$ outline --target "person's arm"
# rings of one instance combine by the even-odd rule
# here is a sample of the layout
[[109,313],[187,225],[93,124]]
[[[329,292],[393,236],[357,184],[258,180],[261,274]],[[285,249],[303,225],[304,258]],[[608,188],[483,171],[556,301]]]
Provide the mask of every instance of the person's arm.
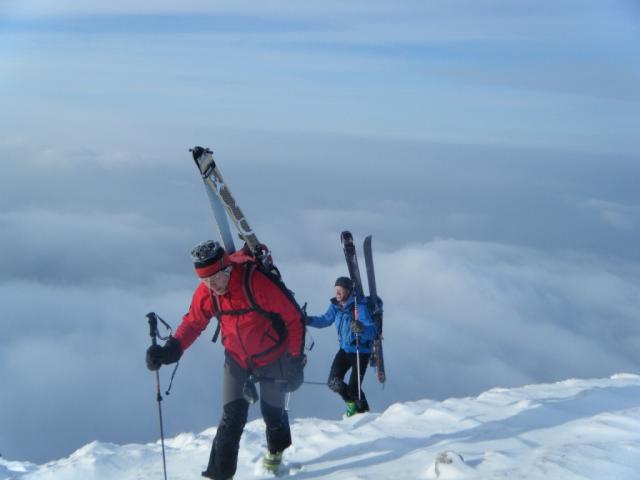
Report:
[[182,321],[176,330],[174,337],[179,343],[182,351],[186,350],[206,328],[214,314],[210,289],[201,282],[194,293],[188,313],[182,317]]
[[308,325],[317,328],[324,328],[329,326],[334,323],[336,315],[336,307],[331,303],[325,314],[318,316],[308,316]]

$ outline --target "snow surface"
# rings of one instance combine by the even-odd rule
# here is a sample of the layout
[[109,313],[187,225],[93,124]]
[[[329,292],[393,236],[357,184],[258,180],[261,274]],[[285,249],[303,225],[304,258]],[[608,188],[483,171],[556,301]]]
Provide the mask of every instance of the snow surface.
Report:
[[[280,474],[301,479],[444,479],[617,479],[640,479],[640,375],[619,374],[607,379],[585,380],[574,379],[552,384],[532,385],[514,389],[494,388],[474,398],[456,398],[438,402],[427,400],[394,404],[382,413],[369,413],[344,420],[296,419],[292,425],[294,446],[287,450]],[[163,479],[160,441],[156,443],[120,445],[93,442],[81,448],[68,457],[41,465],[0,459],[0,480],[54,479],[59,480],[142,480]],[[215,427],[198,434],[184,433],[166,441],[168,480],[198,479],[207,460]],[[242,439],[236,479],[274,478],[262,470],[260,462],[265,446],[263,421],[257,420],[248,424]]]

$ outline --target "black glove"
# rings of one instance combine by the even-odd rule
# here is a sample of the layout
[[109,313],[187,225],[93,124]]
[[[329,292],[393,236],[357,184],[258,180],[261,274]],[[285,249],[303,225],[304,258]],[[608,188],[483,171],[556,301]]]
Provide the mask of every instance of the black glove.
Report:
[[311,322],[306,310],[307,308],[307,302],[305,302],[301,309],[302,317],[302,319],[305,325],[310,325]]
[[153,345],[148,348],[146,352],[146,360],[147,368],[152,371],[158,370],[162,364],[170,364],[178,362],[183,353],[179,343],[174,337],[170,337],[167,341],[164,346]]
[[283,376],[286,381],[282,388],[283,391],[288,392],[292,392],[298,389],[304,383],[304,368],[306,364],[306,355],[303,354],[295,357],[288,354],[286,354],[283,361]]
[[351,331],[356,334],[360,334],[364,332],[365,328],[363,323],[358,320],[352,320],[350,324]]

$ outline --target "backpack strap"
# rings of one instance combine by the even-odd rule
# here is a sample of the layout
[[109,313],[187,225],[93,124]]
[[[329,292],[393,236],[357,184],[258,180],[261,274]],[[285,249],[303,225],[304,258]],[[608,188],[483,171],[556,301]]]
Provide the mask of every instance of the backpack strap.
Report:
[[209,292],[213,311],[218,323],[217,324],[216,329],[212,338],[212,342],[216,343],[220,334],[221,330],[221,325],[222,317],[225,315],[235,316],[245,314],[254,310],[254,308],[243,309],[237,310],[229,310],[225,311],[221,310],[218,302],[215,295],[211,289],[209,289]]
[[213,343],[217,342],[221,329],[221,323],[223,315],[235,316],[242,315],[256,310],[256,308],[251,307],[251,308],[232,310],[220,310],[218,303],[215,296],[211,290],[209,290],[211,298],[212,305],[215,311],[214,315],[216,318],[218,323],[212,339]]
[[221,314],[219,306],[214,294],[211,289],[209,289],[210,299],[211,299],[212,307],[215,313],[214,314],[216,317],[218,323],[212,339],[212,343],[216,343],[220,333],[221,327]]

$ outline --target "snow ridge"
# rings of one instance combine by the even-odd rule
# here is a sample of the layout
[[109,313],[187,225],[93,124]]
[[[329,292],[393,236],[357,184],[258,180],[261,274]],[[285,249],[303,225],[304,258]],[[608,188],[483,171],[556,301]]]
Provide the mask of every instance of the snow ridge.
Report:
[[[336,421],[313,418],[296,419],[292,425],[294,444],[286,453],[280,475],[303,479],[345,479],[350,480],[381,479],[559,479],[566,480],[615,478],[619,480],[636,479],[640,470],[640,375],[618,374],[608,379],[568,380],[552,384],[531,385],[513,389],[495,388],[473,398],[454,398],[439,402],[427,400],[394,404],[382,413],[370,413]],[[118,445],[93,441],[65,458],[41,465],[0,459],[0,480],[149,480],[162,478],[161,443]],[[198,434],[184,433],[166,441],[168,478],[172,480],[197,479],[207,460],[215,428],[210,428]],[[257,420],[248,424],[242,439],[236,479],[274,478],[260,468],[260,460],[265,449],[264,422]]]

